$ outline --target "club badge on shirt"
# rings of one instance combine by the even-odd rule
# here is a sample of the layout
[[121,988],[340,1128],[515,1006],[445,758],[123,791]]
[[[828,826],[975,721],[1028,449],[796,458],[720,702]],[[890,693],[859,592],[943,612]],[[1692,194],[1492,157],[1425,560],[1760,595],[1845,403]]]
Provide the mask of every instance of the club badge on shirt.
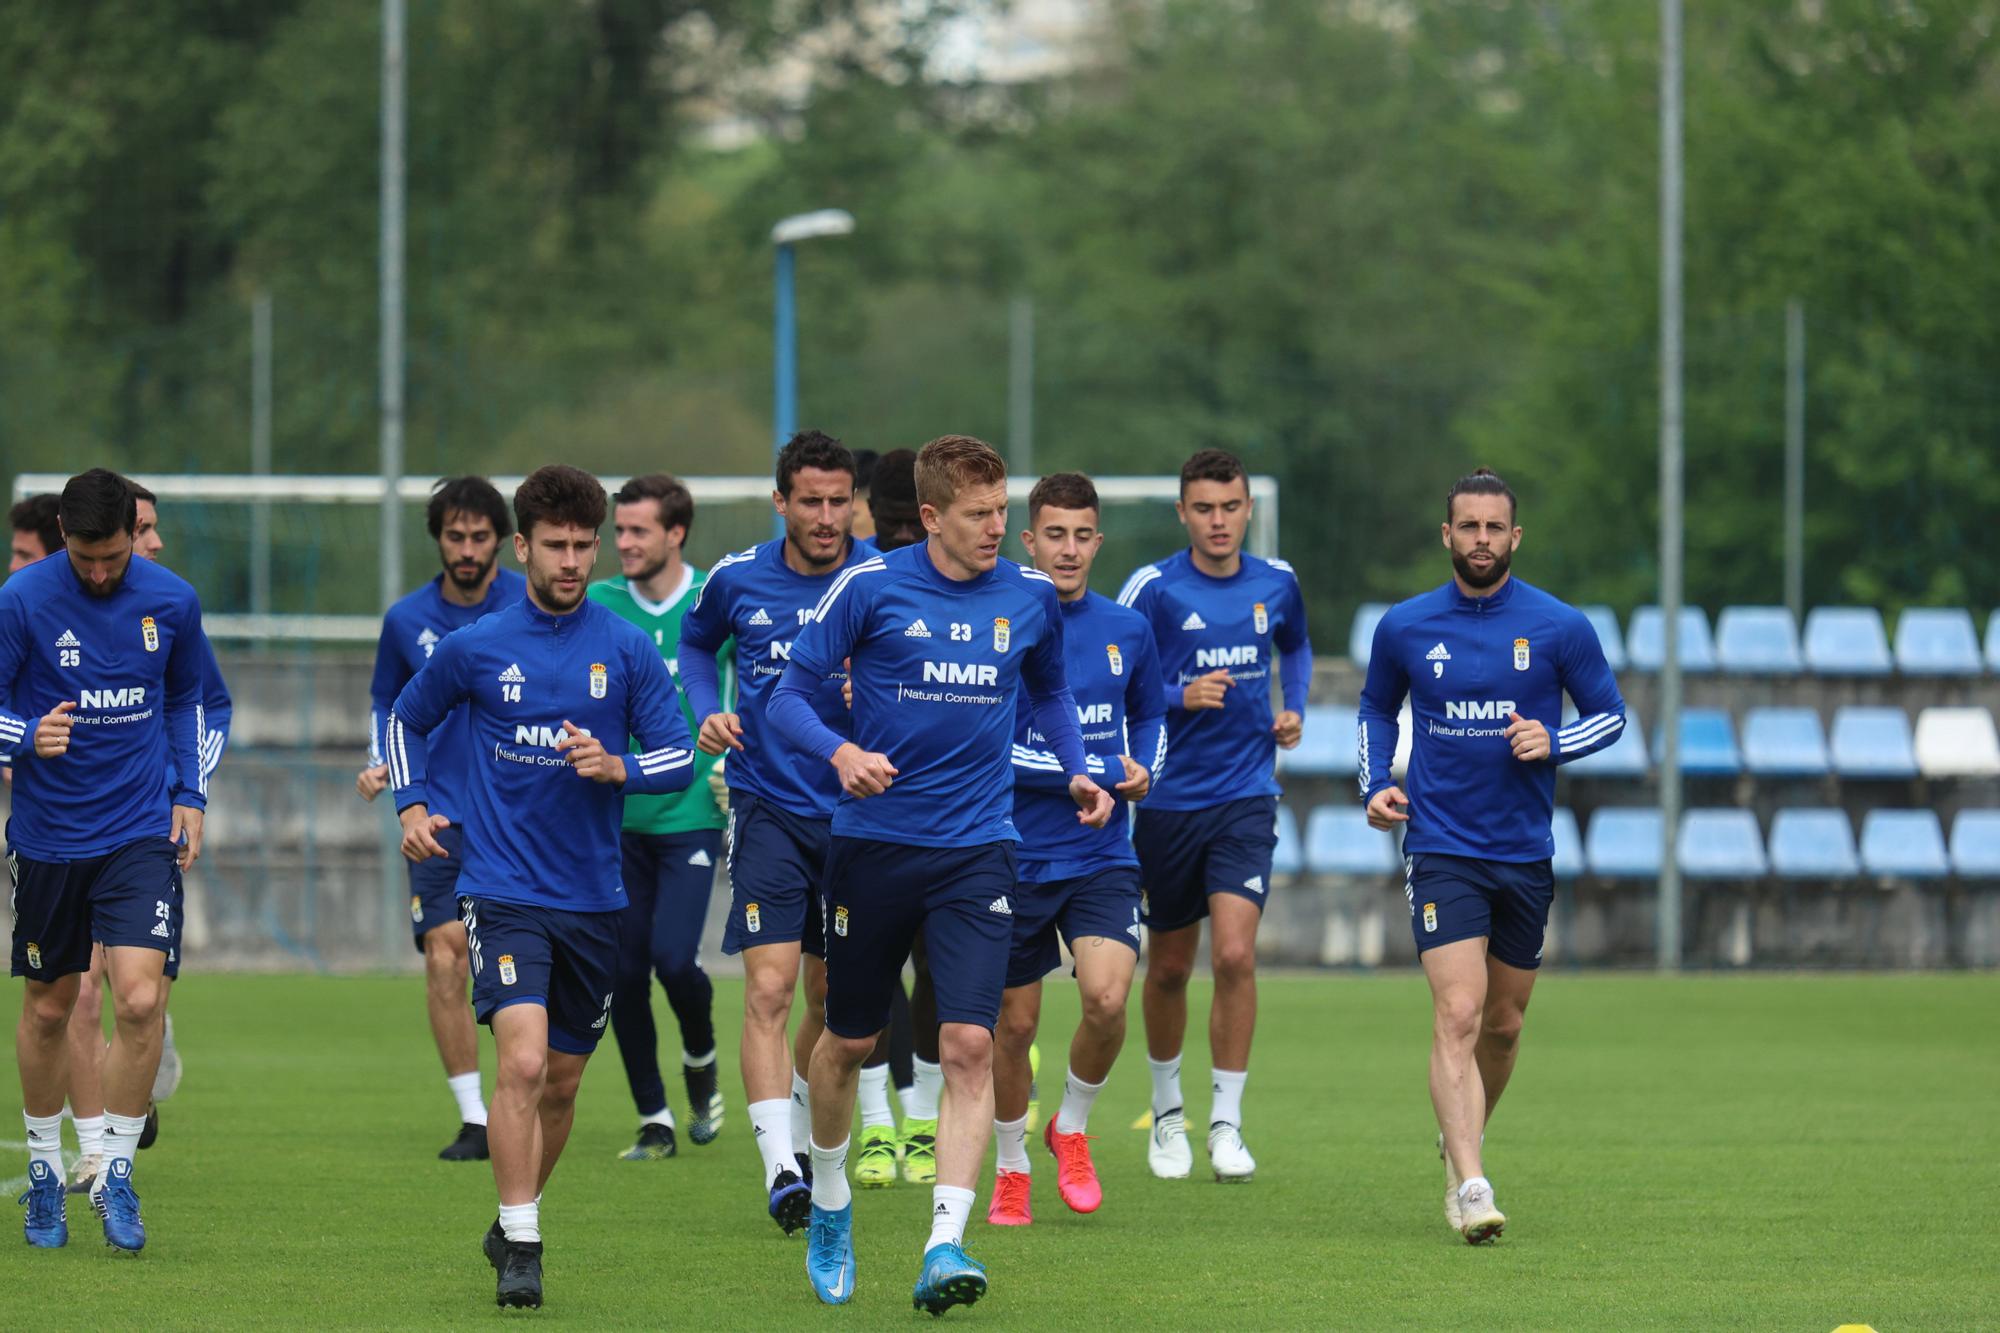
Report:
[[1253,605],[1253,619],[1255,631],[1259,636],[1269,632],[1269,619],[1266,604],[1259,602]]
[[1123,664],[1122,655],[1118,646],[1114,644],[1107,646],[1107,653],[1110,671],[1113,676],[1122,676]]
[[608,670],[604,663],[593,663],[590,668],[589,679],[590,696],[600,700],[606,697],[608,686]]
[[1530,661],[1530,649],[1529,640],[1525,638],[1516,638],[1513,643],[1513,663],[1515,671],[1525,671],[1529,669]]
[[150,616],[142,617],[141,624],[142,635],[145,649],[148,653],[157,652],[159,645],[159,639],[155,619]]
[[993,630],[993,645],[996,652],[1005,653],[1009,650],[1010,640],[1010,621],[1002,616],[994,619]]

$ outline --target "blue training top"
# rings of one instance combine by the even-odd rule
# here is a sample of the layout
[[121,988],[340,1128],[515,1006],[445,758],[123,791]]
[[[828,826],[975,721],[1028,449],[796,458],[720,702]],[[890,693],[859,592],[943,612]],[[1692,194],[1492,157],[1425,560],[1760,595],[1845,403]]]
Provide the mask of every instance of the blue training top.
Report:
[[[1410,800],[1403,851],[1440,853],[1505,862],[1532,862],[1551,858],[1556,767],[1614,743],[1625,725],[1625,706],[1595,631],[1581,612],[1512,576],[1488,597],[1468,597],[1452,582],[1394,606],[1378,624],[1359,708],[1359,781],[1363,802],[1391,784],[1390,767],[1397,746],[1399,709],[1408,695],[1415,734],[1404,791]],[[1505,735],[1511,713],[1543,723],[1550,732],[1552,760],[1518,762]],[[1561,724],[1563,692],[1567,691],[1582,716],[1567,726]]]
[[[586,600],[572,612],[554,616],[525,599],[441,640],[428,663],[397,696],[385,730],[385,744],[398,811],[427,800],[431,768],[427,739],[463,704],[467,742],[455,756],[436,756],[438,764],[458,764],[464,834],[459,890],[463,895],[585,912],[618,910],[626,905],[619,850],[623,792],[665,794],[687,788],[694,772],[691,740],[676,688],[656,645],[642,630],[595,601]],[[622,755],[627,776],[623,788],[580,777],[557,749],[565,720],[597,737],[616,755],[636,736],[645,749]]]
[[853,683],[852,740],[864,750],[884,753],[899,772],[886,792],[863,800],[843,793],[833,815],[834,834],[921,846],[966,847],[1018,838],[1011,816],[1011,760],[1017,697],[1024,691],[1066,779],[1087,772],[1071,695],[1065,683],[1063,621],[1053,584],[1045,575],[1002,558],[995,568],[966,581],[950,579],[933,564],[929,540],[858,562],[837,578],[792,646],[791,661],[769,706],[770,720],[815,760],[825,762],[848,738],[823,723],[813,705],[829,674],[851,658]]

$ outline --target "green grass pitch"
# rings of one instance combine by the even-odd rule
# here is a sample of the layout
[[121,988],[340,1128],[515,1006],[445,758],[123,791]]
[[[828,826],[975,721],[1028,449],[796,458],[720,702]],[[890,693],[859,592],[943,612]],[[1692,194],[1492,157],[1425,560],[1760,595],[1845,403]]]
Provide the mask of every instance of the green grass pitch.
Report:
[[[967,1243],[994,1283],[988,1300],[947,1320],[990,1328],[1725,1328],[1827,1330],[1851,1321],[1889,1330],[1989,1327],[2000,1321],[2000,978],[1992,975],[1686,977],[1550,972],[1532,1006],[1517,1078],[1490,1132],[1487,1162],[1511,1225],[1498,1244],[1471,1250],[1445,1229],[1425,1077],[1429,1006],[1419,976],[1267,978],[1246,1112],[1257,1180],[1229,1188],[1200,1177],[1168,1184],[1146,1174],[1143,1134],[1128,1128],[1148,1095],[1135,1003],[1131,1038],[1095,1119],[1107,1203],[1093,1218],[1070,1216],[1055,1196],[1052,1162],[1036,1148],[1036,1225],[1020,1232],[986,1226],[987,1173]],[[90,1212],[72,1202],[70,1247],[51,1253],[0,1240],[0,1288],[23,1327],[417,1327],[523,1317],[574,1327],[806,1328],[920,1326],[909,1297],[926,1228],[928,1190],[857,1193],[858,1291],[847,1309],[818,1308],[802,1273],[803,1238],[784,1239],[764,1215],[734,1055],[741,986],[717,985],[730,1119],[719,1141],[660,1164],[618,1162],[636,1123],[609,1040],[586,1077],[575,1132],[544,1201],[547,1305],[539,1314],[498,1313],[477,1241],[495,1213],[489,1170],[434,1161],[456,1121],[426,1032],[419,979],[191,975],[173,996],[187,1078],[136,1173],[150,1244],[136,1260],[110,1255]],[[1058,1088],[1075,992],[1050,983],[1043,1088]],[[13,1071],[6,1077],[3,1176],[24,1173]],[[1199,1016],[1188,1053],[1191,1121],[1207,1110]]]

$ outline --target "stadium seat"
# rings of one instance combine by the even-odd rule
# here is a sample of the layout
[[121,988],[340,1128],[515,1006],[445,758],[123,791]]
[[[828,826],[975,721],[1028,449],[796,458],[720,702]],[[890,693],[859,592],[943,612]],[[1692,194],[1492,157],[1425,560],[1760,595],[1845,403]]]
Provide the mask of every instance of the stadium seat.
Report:
[[1677,856],[1684,873],[1691,878],[1726,879],[1762,878],[1768,868],[1760,829],[1753,811],[1736,808],[1695,808],[1684,814],[1677,841]]
[[1937,878],[1950,873],[1943,833],[1935,812],[1927,809],[1909,810],[1871,810],[1863,820],[1859,851],[1864,869],[1870,874],[1906,878]]
[[1289,806],[1281,803],[1278,808],[1277,823],[1277,844],[1274,852],[1272,869],[1275,875],[1294,876],[1300,873],[1303,867],[1303,856],[1296,817]]
[[1772,873],[1783,878],[1828,879],[1858,877],[1861,868],[1851,824],[1845,811],[1835,808],[1788,808],[1778,811],[1773,821],[1769,841],[1769,856]]
[[1750,709],[1745,715],[1742,742],[1744,764],[1749,773],[1761,777],[1816,777],[1830,772],[1830,762],[1824,729],[1815,709],[1798,707],[1767,707]]
[[1796,674],[1804,669],[1796,625],[1788,608],[1767,606],[1749,607],[1724,607],[1716,626],[1716,655],[1723,671],[1744,674]]
[[1356,771],[1356,710],[1350,706],[1308,705],[1303,714],[1303,732],[1300,745],[1293,750],[1278,750],[1278,768],[1283,773],[1310,776],[1353,777]]
[[1991,712],[1981,707],[1928,707],[1919,712],[1916,725],[1914,747],[1919,770],[1927,777],[2000,777],[2000,741]]
[[2000,879],[2000,810],[1973,810],[1961,812],[1954,821],[1950,841],[1950,851],[1953,868],[1958,875],[1965,878]]
[[1366,670],[1372,653],[1372,643],[1377,625],[1389,608],[1389,603],[1367,602],[1358,608],[1351,626],[1349,645],[1349,655],[1356,666]]
[[1613,672],[1624,671],[1628,665],[1623,635],[1614,611],[1611,607],[1601,604],[1593,604],[1579,608],[1590,622],[1598,637],[1608,665]]
[[1826,675],[1872,676],[1888,674],[1893,669],[1886,632],[1879,612],[1873,608],[1826,607],[1814,609],[1807,615],[1804,632],[1804,657],[1807,668],[1814,673]]
[[[1637,717],[1628,711],[1627,722],[1619,738],[1608,747],[1563,766],[1561,772],[1579,777],[1598,778],[1642,779],[1648,774],[1650,766],[1646,741]],[[1565,721],[1573,720],[1573,710],[1566,706]]]
[[[1743,764],[1730,717],[1726,710],[1709,708],[1688,708],[1681,711],[1680,758],[1682,772],[1689,776],[1734,776],[1742,771]],[[1663,744],[1664,728],[1656,728],[1654,738],[1655,753]]]
[[[1658,606],[1642,606],[1635,611],[1628,630],[1627,653],[1629,663],[1635,670],[1658,671],[1664,660],[1664,616]],[[1710,673],[1716,669],[1715,651],[1707,617],[1699,607],[1683,606],[1680,614],[1679,655],[1683,672]]]
[[1984,643],[1984,647],[1988,668],[1996,673],[2000,673],[2000,610],[1996,610],[1989,618]]
[[1660,872],[1662,848],[1661,813],[1657,807],[1600,808],[1590,820],[1585,847],[1586,859],[1592,874],[1609,878],[1655,879]]
[[1402,868],[1393,834],[1372,829],[1367,823],[1365,812],[1358,804],[1317,807],[1309,817],[1304,848],[1306,865],[1313,873],[1323,875],[1379,875],[1395,873]]
[[1554,844],[1552,871],[1558,879],[1570,879],[1583,874],[1586,864],[1580,829],[1574,811],[1567,807],[1559,807],[1553,812],[1552,829]]
[[1983,670],[1983,665],[1971,615],[1964,608],[1909,608],[1898,617],[1894,643],[1897,668],[1905,674],[1942,675],[1977,675]]
[[1829,744],[1835,773],[1844,778],[1875,778],[1890,779],[1915,777],[1917,769],[1908,717],[1899,707],[1847,706],[1836,711]]

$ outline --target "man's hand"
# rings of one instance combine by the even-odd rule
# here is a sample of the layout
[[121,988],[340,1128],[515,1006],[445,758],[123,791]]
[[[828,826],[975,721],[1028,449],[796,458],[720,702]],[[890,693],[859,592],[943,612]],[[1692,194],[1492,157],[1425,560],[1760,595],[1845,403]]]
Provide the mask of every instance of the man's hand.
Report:
[[401,849],[406,858],[413,862],[421,862],[434,857],[449,857],[449,853],[435,838],[436,832],[451,826],[447,817],[430,815],[425,804],[417,803],[405,808],[399,815],[403,830]]
[[886,792],[898,771],[884,754],[864,751],[852,741],[840,745],[829,759],[838,773],[843,790],[859,799]]
[[44,759],[57,757],[68,752],[74,720],[70,714],[76,705],[74,701],[62,701],[38,722],[34,735],[34,751],[37,756]]
[[566,719],[562,723],[565,734],[556,747],[565,757],[579,776],[602,783],[620,785],[626,781],[627,771],[621,756],[607,752],[599,740]]
[[844,677],[842,687],[843,702],[846,708],[851,712],[853,703],[853,689],[851,669],[851,658],[843,659],[843,671],[847,673]]
[[727,749],[741,750],[745,748],[740,739],[744,731],[738,714],[717,712],[708,716],[701,724],[697,740],[697,748],[708,755],[723,755]]
[[1392,829],[1395,824],[1408,821],[1408,798],[1399,787],[1392,785],[1377,792],[1367,803],[1367,819],[1371,827],[1386,831]]
[[1301,743],[1303,722],[1301,714],[1291,710],[1283,710],[1276,715],[1272,728],[1272,732],[1279,747],[1287,750],[1295,748]]
[[1551,754],[1551,743],[1547,727],[1539,721],[1522,718],[1518,713],[1509,712],[1510,724],[1504,734],[1511,745],[1513,756],[1523,762],[1547,759]]
[[1115,791],[1127,801],[1136,802],[1143,800],[1150,790],[1151,776],[1149,770],[1128,756],[1120,755],[1125,774],[1124,780],[1115,784]]
[[200,855],[204,824],[204,810],[194,807],[175,805],[171,811],[170,838],[179,848],[177,860],[182,871],[190,869]]
[[1086,826],[1097,829],[1105,828],[1115,807],[1112,797],[1087,776],[1079,774],[1070,778],[1069,789],[1070,795],[1079,807],[1079,821]]
[[388,786],[389,774],[389,766],[385,764],[362,769],[356,779],[356,790],[364,801],[371,802]]
[[725,815],[729,814],[729,792],[725,771],[726,758],[712,767],[707,777],[710,792],[719,812]]
[[1183,688],[1182,707],[1189,711],[1205,709],[1219,709],[1223,707],[1226,693],[1234,684],[1233,678],[1227,670],[1218,668],[1198,678]]

